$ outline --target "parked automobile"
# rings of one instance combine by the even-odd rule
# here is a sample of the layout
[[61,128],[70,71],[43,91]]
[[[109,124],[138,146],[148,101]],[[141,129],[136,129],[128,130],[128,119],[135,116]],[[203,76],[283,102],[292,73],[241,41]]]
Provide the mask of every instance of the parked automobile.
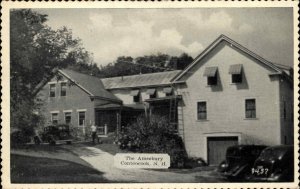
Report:
[[228,179],[231,180],[241,180],[245,178],[247,174],[249,174],[254,163],[256,159],[260,154],[262,150],[266,148],[266,146],[262,145],[235,145],[237,146],[232,146],[228,148],[227,147],[226,156],[226,160],[222,162],[221,163],[218,168],[219,172]]
[[279,146],[274,146],[264,149],[261,154],[255,162],[251,170],[251,174],[248,178],[247,180],[252,181],[258,182],[263,181],[272,182],[292,182],[294,179],[294,147],[292,146],[283,145]]
[[43,132],[40,136],[36,136],[34,137],[34,141],[36,144],[40,144],[42,142],[47,142],[50,144],[56,144],[57,141],[64,141],[68,143],[71,143],[71,137],[70,132],[69,125],[62,124],[60,125],[52,125],[44,127]]

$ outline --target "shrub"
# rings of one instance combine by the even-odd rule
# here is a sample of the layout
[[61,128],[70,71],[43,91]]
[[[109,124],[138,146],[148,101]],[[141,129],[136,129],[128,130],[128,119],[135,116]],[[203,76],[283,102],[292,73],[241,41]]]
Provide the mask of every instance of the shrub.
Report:
[[170,155],[171,161],[171,167],[180,167],[184,166],[184,163],[187,158],[187,156],[182,139],[175,133],[173,125],[169,124],[168,120],[164,117],[154,115],[150,117],[141,116],[137,118],[137,120],[124,129],[123,133],[119,137],[118,144],[121,149],[126,149],[142,153],[166,153]]

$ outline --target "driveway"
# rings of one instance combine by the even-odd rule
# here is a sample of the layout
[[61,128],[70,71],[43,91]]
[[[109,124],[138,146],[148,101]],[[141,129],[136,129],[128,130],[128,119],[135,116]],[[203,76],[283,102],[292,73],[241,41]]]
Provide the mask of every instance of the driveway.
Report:
[[75,145],[67,146],[67,145],[62,148],[66,148],[79,156],[83,160],[90,164],[93,168],[103,173],[103,177],[109,180],[117,182],[131,182],[166,183],[184,183],[207,182],[225,182],[220,178],[219,178],[216,172],[206,167],[206,169],[197,171],[194,170],[192,171],[183,170],[173,171],[164,170],[160,171],[155,170],[135,169],[120,169],[113,166],[114,162],[114,156],[100,149],[94,147],[79,145]]

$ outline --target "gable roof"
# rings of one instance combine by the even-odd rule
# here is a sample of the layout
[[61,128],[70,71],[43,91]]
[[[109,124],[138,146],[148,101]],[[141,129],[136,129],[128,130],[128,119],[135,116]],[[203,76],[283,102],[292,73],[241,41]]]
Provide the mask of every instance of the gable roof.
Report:
[[106,89],[114,89],[127,88],[144,87],[148,87],[160,85],[170,85],[171,83],[171,79],[172,79],[180,73],[181,73],[181,70],[177,70],[173,71],[169,71],[163,72],[151,73],[136,75],[107,78],[101,79]]
[[278,74],[282,74],[284,71],[284,70],[280,65],[279,67],[277,63],[276,65],[270,62],[241,45],[235,41],[226,36],[222,34],[214,41],[201,53],[197,56],[191,64],[187,67],[177,76],[171,81],[174,82],[180,82],[179,80],[203,58],[223,41],[225,41],[229,43],[231,45],[245,53],[262,63],[273,70],[274,70],[274,72]]
[[92,76],[67,69],[62,69],[64,70],[58,70],[59,73],[64,76],[71,81],[80,88],[92,97],[95,97],[113,101],[121,102],[122,101],[105,89],[105,88],[101,80],[101,79],[98,78],[94,76]]

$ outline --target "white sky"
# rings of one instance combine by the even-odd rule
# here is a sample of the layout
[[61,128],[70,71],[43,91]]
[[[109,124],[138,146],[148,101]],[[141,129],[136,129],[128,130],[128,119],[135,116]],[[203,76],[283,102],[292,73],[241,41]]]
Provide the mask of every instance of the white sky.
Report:
[[291,8],[203,8],[199,9],[37,9],[37,11],[48,15],[48,20],[47,24],[54,29],[65,26],[73,31],[73,35],[82,39],[83,46],[94,55],[94,60],[100,65],[105,65],[115,60],[119,56],[130,56],[134,57],[146,55],[155,54],[159,52],[177,56],[184,52],[189,54],[194,57],[201,53],[205,48],[221,34],[224,34],[251,50],[270,61],[292,66],[293,64],[293,13]]

